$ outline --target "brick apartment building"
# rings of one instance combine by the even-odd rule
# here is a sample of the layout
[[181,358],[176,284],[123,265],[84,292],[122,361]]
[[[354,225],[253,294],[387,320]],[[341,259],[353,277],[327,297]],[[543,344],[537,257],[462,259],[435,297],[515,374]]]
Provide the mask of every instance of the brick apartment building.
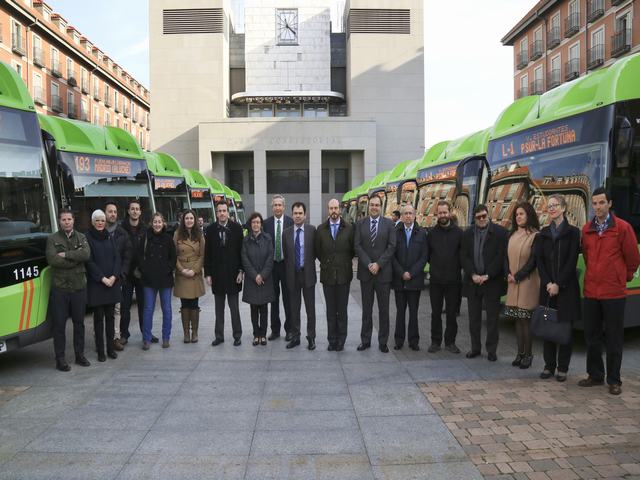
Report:
[[543,93],[565,82],[612,63],[619,57],[640,51],[640,0],[540,0],[501,40],[504,46],[514,46],[514,97],[519,98],[524,96]]
[[63,18],[44,2],[37,0],[1,0],[0,5],[0,61],[10,65],[20,74],[31,94],[39,113],[77,119],[100,125],[119,126],[134,135],[143,148],[149,149],[150,126],[149,121],[149,91]]

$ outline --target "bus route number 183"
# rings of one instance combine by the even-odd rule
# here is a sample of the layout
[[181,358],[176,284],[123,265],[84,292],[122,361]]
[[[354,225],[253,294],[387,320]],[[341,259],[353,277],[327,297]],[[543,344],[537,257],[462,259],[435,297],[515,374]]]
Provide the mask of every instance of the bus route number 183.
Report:
[[39,276],[39,266],[33,266],[17,268],[13,270],[14,278],[17,281],[21,281],[30,279],[35,278]]

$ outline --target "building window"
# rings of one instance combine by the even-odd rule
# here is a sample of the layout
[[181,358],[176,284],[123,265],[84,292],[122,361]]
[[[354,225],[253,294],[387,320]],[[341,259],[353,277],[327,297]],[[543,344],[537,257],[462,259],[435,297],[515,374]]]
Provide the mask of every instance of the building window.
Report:
[[323,167],[322,172],[322,193],[330,193],[329,190],[329,178],[330,174],[329,173],[329,169],[324,169]]
[[267,193],[271,194],[282,193],[309,193],[309,173],[308,169],[273,169],[267,171]]
[[244,189],[243,170],[229,170],[229,187],[233,190],[237,191],[240,195],[244,193]]
[[21,77],[19,78],[23,78],[22,73],[23,71],[22,64],[18,62],[12,62],[12,65],[14,69],[18,74]]
[[250,104],[248,108],[248,117],[273,117],[273,105],[269,104],[268,105],[260,104]]
[[70,79],[74,77],[74,68],[73,61],[71,58],[67,58],[66,64],[67,72],[67,78]]
[[109,112],[105,112],[104,122],[104,126],[110,126],[110,116]]
[[327,104],[304,104],[303,109],[303,117],[328,117],[328,108]]
[[518,95],[519,98],[530,95],[529,94],[528,87],[528,75],[526,74],[521,77],[520,78],[520,89]]
[[350,190],[349,169],[345,168],[338,168],[334,170],[334,184],[335,182],[334,191],[336,193],[344,193]]
[[297,104],[277,104],[276,107],[276,117],[301,117],[301,108],[300,110],[301,105]]
[[51,50],[51,66],[52,74],[55,76],[61,76],[60,70],[59,59],[59,53],[57,49],[53,48]]

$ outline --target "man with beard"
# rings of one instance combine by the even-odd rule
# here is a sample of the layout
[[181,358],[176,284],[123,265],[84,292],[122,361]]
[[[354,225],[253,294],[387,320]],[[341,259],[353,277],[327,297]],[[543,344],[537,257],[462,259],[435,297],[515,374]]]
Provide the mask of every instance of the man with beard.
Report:
[[350,283],[353,277],[353,269],[352,260],[354,256],[354,227],[340,216],[340,202],[336,199],[331,199],[328,204],[329,219],[317,227],[315,239],[315,249],[316,255],[320,262],[320,280],[323,285],[327,318],[329,351],[342,351],[346,340],[348,320],[347,313]]
[[443,199],[437,203],[437,225],[430,230],[427,241],[428,245],[430,267],[429,272],[430,277],[429,290],[432,314],[431,319],[431,344],[427,352],[434,353],[440,350],[442,341],[442,317],[443,307],[446,301],[446,327],[444,337],[445,349],[452,353],[461,353],[455,342],[458,328],[456,317],[461,291],[461,273],[460,252],[463,230],[451,221],[452,214],[449,202]]
[[[121,276],[120,280],[123,285],[126,280],[126,277],[129,271],[132,254],[132,248],[130,239],[127,232],[118,222],[118,218],[117,205],[112,202],[107,202],[104,209],[106,220],[106,224],[105,228],[113,241],[118,251],[121,262]],[[121,303],[116,303],[115,308],[114,335],[113,344],[114,349],[119,351],[124,349],[124,345],[121,341],[121,331],[120,327],[121,317],[120,311]]]

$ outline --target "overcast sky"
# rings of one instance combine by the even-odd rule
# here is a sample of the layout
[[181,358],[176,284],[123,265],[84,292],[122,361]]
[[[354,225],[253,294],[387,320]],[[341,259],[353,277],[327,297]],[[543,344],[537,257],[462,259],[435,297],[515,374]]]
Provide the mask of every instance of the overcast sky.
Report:
[[[501,46],[500,39],[535,4],[535,0],[459,0],[444,2],[440,0],[425,0],[425,100],[426,106],[425,143],[427,147],[439,141],[456,138],[491,125],[502,110],[513,101],[513,63],[512,48]],[[153,87],[149,82],[148,47],[148,0],[48,0],[51,7],[142,83],[150,88],[153,96]],[[241,22],[243,0],[231,0],[236,13],[236,20]],[[337,24],[337,8],[333,7],[333,25]],[[344,0],[335,0],[335,5],[344,4]]]

